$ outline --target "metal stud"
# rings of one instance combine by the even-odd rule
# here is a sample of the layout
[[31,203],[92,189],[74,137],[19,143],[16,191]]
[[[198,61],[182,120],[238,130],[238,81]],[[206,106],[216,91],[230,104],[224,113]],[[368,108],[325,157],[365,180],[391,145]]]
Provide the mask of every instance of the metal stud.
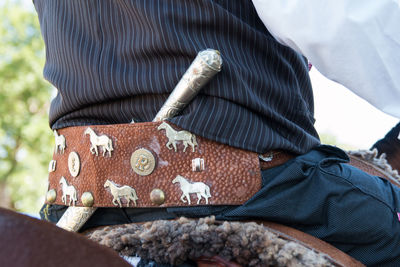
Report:
[[159,205],[163,204],[165,201],[165,196],[164,192],[160,189],[153,189],[150,194],[150,199],[154,204]]
[[87,207],[92,207],[94,203],[94,198],[91,192],[84,192],[81,197],[81,201],[84,206]]
[[192,160],[192,171],[195,172],[200,172],[204,170],[205,169],[204,160],[203,158],[196,158]]
[[69,171],[72,177],[77,177],[80,171],[80,160],[79,156],[76,152],[72,152],[69,154],[68,161],[68,165]]
[[173,147],[175,152],[177,152],[177,141],[182,141],[184,146],[183,152],[185,152],[189,144],[192,148],[192,152],[195,152],[195,147],[198,146],[195,135],[185,130],[179,131],[174,130],[168,123],[164,122],[157,127],[157,130],[160,130],[165,129],[168,140],[167,145],[166,143],[167,148],[171,150],[172,149],[171,144]]
[[273,152],[269,152],[266,154],[259,154],[259,158],[265,162],[269,162],[273,160],[274,155]]
[[53,189],[49,190],[46,194],[46,201],[49,203],[54,203],[56,199],[57,194],[55,189]]
[[150,174],[154,171],[156,162],[155,158],[152,153],[148,150],[143,148],[137,150],[132,154],[130,162],[131,162],[131,166],[136,174],[143,176],[146,176]]
[[48,171],[49,172],[54,172],[56,169],[56,162],[55,160],[51,160],[49,164]]

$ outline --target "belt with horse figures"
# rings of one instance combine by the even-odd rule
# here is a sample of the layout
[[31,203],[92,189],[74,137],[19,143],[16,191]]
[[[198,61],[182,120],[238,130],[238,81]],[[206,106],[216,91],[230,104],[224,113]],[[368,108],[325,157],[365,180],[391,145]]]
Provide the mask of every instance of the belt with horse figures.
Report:
[[49,166],[49,188],[46,199],[47,204],[53,204],[88,207],[170,207],[204,205],[241,205],[251,198],[261,187],[261,178],[260,169],[270,168],[284,163],[294,155],[280,151],[270,152],[267,161],[260,162],[258,154],[235,148],[199,137],[165,121],[128,124],[69,127],[54,132],[56,140],[56,148]]

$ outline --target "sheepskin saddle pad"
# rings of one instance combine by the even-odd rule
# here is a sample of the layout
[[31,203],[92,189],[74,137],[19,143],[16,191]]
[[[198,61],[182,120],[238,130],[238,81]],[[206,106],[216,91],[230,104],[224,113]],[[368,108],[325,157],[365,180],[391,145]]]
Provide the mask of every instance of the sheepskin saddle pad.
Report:
[[310,247],[266,226],[252,222],[226,222],[216,221],[214,216],[198,219],[188,219],[182,217],[176,220],[161,220],[139,224],[137,223],[106,227],[96,230],[87,232],[86,235],[92,240],[115,250],[123,256],[138,256],[145,260],[151,260],[159,263],[177,265],[181,264],[188,260],[195,260],[201,257],[210,257],[217,256],[244,266],[343,266],[341,263],[329,256]]

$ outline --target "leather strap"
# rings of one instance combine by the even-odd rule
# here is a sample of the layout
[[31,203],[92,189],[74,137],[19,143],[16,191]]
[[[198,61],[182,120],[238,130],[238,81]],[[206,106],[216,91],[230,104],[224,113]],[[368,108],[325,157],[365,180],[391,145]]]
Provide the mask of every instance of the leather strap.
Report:
[[[190,206],[201,205],[241,205],[253,196],[261,187],[260,161],[257,154],[218,143],[192,134],[166,122],[147,122],[131,124],[84,126],[64,128],[55,132],[56,140],[56,150],[53,156],[53,170],[49,175],[49,192],[53,192],[53,197],[48,195],[46,203],[51,204],[102,207],[128,206],[129,199],[129,207],[155,207],[188,206],[188,196],[190,200]],[[265,165],[270,168],[284,163],[287,159],[284,153],[274,153],[278,155]],[[179,181],[172,182],[180,175]],[[188,146],[184,153],[184,143]],[[93,198],[92,202],[87,200]]]
[[241,265],[237,264],[238,263],[228,261],[218,256],[214,256],[212,257],[202,257],[197,259],[196,261],[197,267],[241,267]]
[[329,244],[322,240],[293,228],[280,224],[272,222],[264,221],[255,221],[258,223],[262,224],[267,228],[277,233],[280,237],[297,242],[304,245],[317,251],[328,255],[338,266],[347,267],[359,267],[364,266],[362,263],[356,260],[342,251]]
[[295,157],[295,154],[284,151],[278,150],[273,150],[273,151],[260,155],[265,159],[260,159],[260,166],[261,170],[264,170],[272,168],[281,165],[285,163],[289,160]]

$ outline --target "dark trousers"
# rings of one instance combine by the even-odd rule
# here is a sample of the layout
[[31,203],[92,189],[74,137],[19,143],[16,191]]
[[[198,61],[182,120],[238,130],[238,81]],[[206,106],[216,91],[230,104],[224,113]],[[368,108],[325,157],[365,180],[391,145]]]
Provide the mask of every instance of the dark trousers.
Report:
[[[100,225],[107,225],[161,219],[171,219],[179,216],[194,217],[201,217],[214,214],[218,220],[238,220],[259,219],[277,222],[293,227],[317,237],[335,246],[368,266],[400,266],[400,223],[398,215],[400,211],[400,189],[381,178],[369,175],[347,164],[348,158],[344,152],[337,148],[321,145],[308,153],[297,157],[280,166],[262,172],[263,185],[261,190],[242,206],[209,206],[154,209],[110,208],[98,209],[84,227],[85,229]],[[48,208],[46,216],[52,221],[57,221],[65,210],[65,206],[52,206]],[[41,214],[44,218],[43,208]]]

